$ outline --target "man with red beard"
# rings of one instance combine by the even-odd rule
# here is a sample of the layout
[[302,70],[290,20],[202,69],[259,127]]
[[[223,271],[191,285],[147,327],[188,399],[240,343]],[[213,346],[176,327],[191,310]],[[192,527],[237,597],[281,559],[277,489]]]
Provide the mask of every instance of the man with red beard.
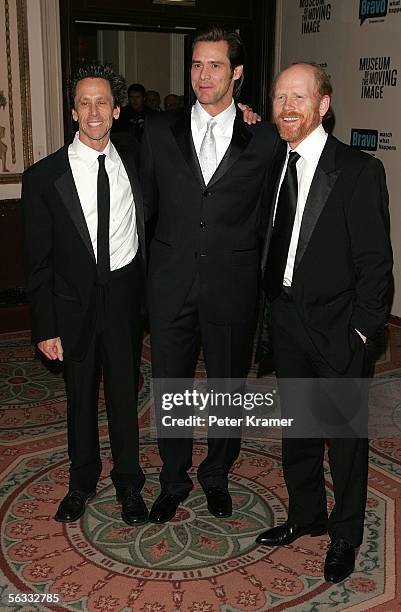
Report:
[[[355,565],[355,549],[362,541],[367,488],[368,442],[366,435],[359,431],[346,437],[322,434],[322,425],[327,415],[335,421],[332,406],[321,392],[322,385],[335,383],[333,396],[357,383],[366,376],[366,342],[383,330],[388,314],[388,295],[391,278],[392,258],[389,234],[388,198],[383,166],[380,161],[367,154],[351,148],[325,132],[322,122],[330,106],[332,90],[328,76],[317,64],[298,63],[278,74],[273,87],[273,107],[274,119],[282,139],[287,142],[279,172],[268,234],[264,275],[264,287],[267,298],[266,316],[270,319],[271,341],[283,412],[301,413],[299,433],[283,436],[282,459],[284,476],[289,495],[288,520],[282,525],[271,528],[258,536],[257,543],[269,546],[289,545],[302,535],[319,535],[328,532],[331,538],[324,569],[325,579],[336,584],[350,575]],[[323,463],[325,437],[328,443],[335,505],[328,518]],[[318,432],[315,436],[305,425],[307,413],[317,415]],[[350,396],[345,395],[345,404],[350,408]],[[347,411],[344,419],[351,419]],[[268,344],[263,338],[262,347]]]

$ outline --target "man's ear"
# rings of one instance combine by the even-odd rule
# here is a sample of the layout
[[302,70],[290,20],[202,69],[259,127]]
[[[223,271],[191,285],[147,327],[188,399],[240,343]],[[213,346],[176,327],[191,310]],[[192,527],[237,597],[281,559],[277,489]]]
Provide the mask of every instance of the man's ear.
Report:
[[233,71],[233,78],[234,80],[238,80],[242,76],[243,72],[243,65],[239,65],[235,67]]
[[113,110],[113,118],[117,120],[119,118],[120,114],[120,106],[115,106]]
[[325,117],[324,116],[327,112],[330,106],[330,100],[331,102],[330,96],[326,95],[324,95],[321,100],[319,106],[319,113],[321,117]]
[[74,121],[78,121],[78,115],[74,107],[72,110],[72,116]]

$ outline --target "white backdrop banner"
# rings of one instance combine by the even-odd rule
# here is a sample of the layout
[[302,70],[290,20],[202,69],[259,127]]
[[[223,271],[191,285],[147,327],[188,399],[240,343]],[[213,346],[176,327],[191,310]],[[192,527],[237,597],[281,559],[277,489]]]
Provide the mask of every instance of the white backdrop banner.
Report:
[[401,107],[401,0],[277,0],[276,68],[281,69],[296,61],[314,61],[321,65],[331,77],[334,91],[332,105],[335,116],[334,134],[344,142],[380,158],[385,167],[390,198],[391,228],[394,253],[394,268],[395,292],[392,313],[401,317],[401,121],[399,115]]

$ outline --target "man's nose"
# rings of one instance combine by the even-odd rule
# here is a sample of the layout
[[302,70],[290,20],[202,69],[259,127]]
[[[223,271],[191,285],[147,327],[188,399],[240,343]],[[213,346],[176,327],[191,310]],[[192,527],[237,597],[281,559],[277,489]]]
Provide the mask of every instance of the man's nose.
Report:
[[295,101],[293,98],[289,97],[286,97],[283,104],[283,110],[290,110],[295,108]]
[[210,70],[208,66],[203,66],[202,71],[201,69],[200,77],[202,80],[207,79],[210,77]]
[[98,114],[98,109],[96,104],[94,103],[90,105],[89,112],[91,116],[94,116]]

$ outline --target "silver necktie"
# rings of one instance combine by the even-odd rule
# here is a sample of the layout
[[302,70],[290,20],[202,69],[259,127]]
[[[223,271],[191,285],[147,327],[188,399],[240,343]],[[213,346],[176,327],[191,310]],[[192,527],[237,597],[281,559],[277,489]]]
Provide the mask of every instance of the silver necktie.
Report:
[[207,129],[201,144],[199,155],[199,160],[204,180],[207,186],[217,167],[216,141],[213,132],[213,130],[217,123],[214,119],[210,119],[207,124]]

